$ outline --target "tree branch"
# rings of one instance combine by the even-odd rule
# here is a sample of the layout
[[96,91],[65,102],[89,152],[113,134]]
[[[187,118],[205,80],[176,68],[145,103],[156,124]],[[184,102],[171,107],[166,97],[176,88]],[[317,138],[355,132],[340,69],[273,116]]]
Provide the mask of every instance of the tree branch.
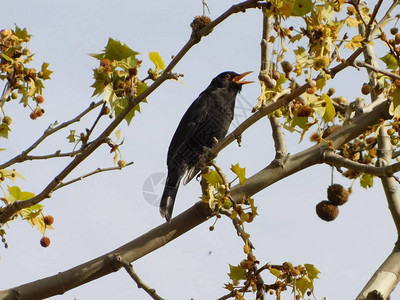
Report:
[[323,155],[323,161],[328,164],[337,167],[344,167],[358,172],[372,175],[382,177],[382,176],[389,177],[393,176],[393,174],[400,171],[400,163],[395,163],[391,165],[387,165],[375,166],[359,163],[343,157],[337,154],[330,150],[326,150]]
[[17,163],[21,163],[27,160],[33,159],[36,157],[29,157],[28,154],[32,151],[39,146],[39,144],[45,140],[46,138],[62,129],[67,127],[74,123],[79,122],[81,119],[83,117],[91,111],[102,104],[103,104],[103,100],[96,103],[94,102],[90,103],[89,107],[72,119],[63,123],[58,126],[56,121],[55,123],[50,125],[44,132],[40,138],[36,141],[29,147],[20,154],[6,162],[0,165],[0,169],[4,169],[12,165]]
[[150,297],[156,300],[164,300],[164,298],[163,298],[156,293],[155,289],[154,289],[149,286],[142,280],[141,279],[134,270],[132,264],[125,262],[121,262],[123,267],[124,267],[127,272],[136,283],[138,287],[138,288],[142,288]]
[[171,223],[164,222],[159,226],[126,244],[106,254],[68,270],[49,277],[6,290],[0,292],[0,299],[5,300],[22,300],[26,299],[32,300],[41,299],[57,295],[63,294],[67,291],[108,274],[118,271],[120,266],[113,261],[112,257],[119,257],[120,261],[124,261],[130,263],[159,248],[197,226],[207,220],[211,213],[207,204],[199,202],[171,220]]
[[53,191],[55,191],[66,186],[71,184],[82,180],[90,176],[103,172],[105,172],[117,170],[121,170],[124,168],[133,164],[133,162],[130,162],[125,165],[121,167],[118,166],[105,168],[98,168],[95,170],[87,174],[81,176],[69,181],[64,183],[62,182],[58,183],[60,184],[54,188]]
[[[384,262],[373,275],[356,299],[359,300],[366,300],[371,293],[379,294],[382,299],[389,299],[391,293],[397,285],[400,279],[400,250],[399,246],[400,226],[400,196],[395,179],[388,177],[382,177],[381,179],[392,216],[397,229],[398,236],[398,240],[392,252]],[[381,127],[379,132],[378,141],[378,158],[377,165],[381,167],[387,166],[390,163],[392,154],[392,147],[389,136],[387,134],[385,129]]]

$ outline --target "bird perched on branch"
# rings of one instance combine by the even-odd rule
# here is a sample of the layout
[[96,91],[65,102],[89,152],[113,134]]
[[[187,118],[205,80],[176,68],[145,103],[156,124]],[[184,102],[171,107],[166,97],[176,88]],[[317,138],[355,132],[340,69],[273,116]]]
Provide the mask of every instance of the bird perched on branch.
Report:
[[169,223],[171,218],[174,204],[180,182],[183,176],[187,173],[183,183],[186,184],[200,172],[201,168],[199,165],[200,157],[204,152],[204,148],[210,148],[215,145],[216,141],[222,139],[226,134],[233,119],[236,96],[241,90],[243,85],[253,81],[242,81],[243,77],[252,72],[247,72],[240,74],[233,72],[223,72],[213,79],[207,89],[203,91],[187,110],[180,122],[170,144],[167,156],[168,175],[160,204],[160,213]]

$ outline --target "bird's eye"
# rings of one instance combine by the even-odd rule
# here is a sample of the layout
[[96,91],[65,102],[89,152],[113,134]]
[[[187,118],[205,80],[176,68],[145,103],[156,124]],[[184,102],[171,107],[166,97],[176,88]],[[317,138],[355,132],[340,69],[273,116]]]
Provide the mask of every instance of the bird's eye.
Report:
[[229,80],[230,78],[231,80],[231,76],[228,72],[225,76],[225,78]]

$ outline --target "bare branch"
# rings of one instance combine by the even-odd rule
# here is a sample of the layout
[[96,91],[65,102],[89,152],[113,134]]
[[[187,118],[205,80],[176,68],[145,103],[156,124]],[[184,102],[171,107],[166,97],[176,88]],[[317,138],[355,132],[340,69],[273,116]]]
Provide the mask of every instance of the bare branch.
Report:
[[369,174],[380,177],[384,176],[391,177],[396,172],[400,171],[400,163],[396,163],[391,165],[381,166],[380,167],[359,163],[343,157],[329,150],[323,153],[323,161],[327,163],[336,167],[343,167],[362,173]]
[[283,130],[283,126],[282,125],[277,118],[271,116],[270,121],[270,122],[272,130],[274,143],[275,147],[275,153],[276,151],[275,159],[281,159],[288,155],[286,141]]
[[[398,189],[396,180],[393,178],[383,176],[381,179],[392,216],[397,229],[398,236],[398,240],[395,247],[384,263],[380,266],[360,293],[356,299],[361,300],[368,299],[368,296],[372,293],[377,293],[384,299],[389,299],[392,292],[397,285],[400,279],[400,251],[399,247],[400,225],[400,194]],[[379,132],[378,141],[378,158],[377,165],[381,167],[387,166],[390,162],[392,158],[392,147],[389,136],[387,134],[385,129],[381,127]]]
[[58,186],[53,189],[53,191],[55,191],[66,186],[71,184],[82,180],[88,177],[99,173],[117,170],[121,170],[124,168],[129,166],[133,164],[133,162],[128,162],[130,163],[126,163],[126,165],[120,167],[120,166],[111,167],[107,168],[98,168],[95,170],[87,174],[83,175],[79,177],[64,183],[62,182],[60,182]]
[[132,264],[125,262],[121,261],[122,265],[125,269],[127,272],[136,283],[138,287],[138,288],[142,288],[152,299],[159,300],[164,300],[164,298],[163,298],[157,294],[156,290],[147,285],[137,274],[134,270]]
[[395,73],[380,69],[372,65],[362,61],[355,61],[354,64],[355,66],[360,67],[364,67],[376,73],[379,73],[387,76],[396,80],[400,80],[400,76],[397,74],[395,74]]
[[94,102],[90,103],[89,107],[72,119],[63,123],[58,126],[56,121],[55,123],[50,125],[44,132],[40,138],[36,141],[29,147],[20,154],[6,162],[0,165],[0,169],[4,169],[14,164],[23,162],[32,158],[28,158],[28,154],[40,145],[46,138],[62,129],[67,127],[72,124],[80,121],[82,117],[97,107],[103,104],[103,100],[96,103]]

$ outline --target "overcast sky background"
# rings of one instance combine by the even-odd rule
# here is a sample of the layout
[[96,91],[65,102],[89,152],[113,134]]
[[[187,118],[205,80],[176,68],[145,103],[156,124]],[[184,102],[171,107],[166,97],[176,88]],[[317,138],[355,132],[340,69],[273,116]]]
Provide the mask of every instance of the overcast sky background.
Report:
[[[135,117],[130,127],[120,126],[125,142],[121,149],[125,161],[134,161],[134,165],[121,171],[99,174],[59,190],[44,202],[45,212],[55,217],[54,230],[48,232],[52,244],[46,249],[39,245],[41,234],[25,222],[11,222],[6,236],[10,249],[0,248],[0,289],[6,289],[66,270],[110,251],[146,232],[165,221],[159,215],[158,206],[149,204],[143,195],[143,185],[152,175],[166,172],[166,154],[170,140],[182,115],[190,104],[218,73],[228,70],[239,72],[256,71],[248,79],[257,80],[262,13],[256,9],[232,16],[194,47],[174,70],[185,75],[181,82],[167,82],[148,98],[148,103],[141,105],[142,113]],[[44,116],[34,122],[29,119],[29,111],[14,103],[6,106],[6,111],[14,120],[9,140],[1,140],[1,148],[8,148],[0,154],[0,161],[8,160],[32,144],[51,122],[70,120],[91,103],[92,70],[99,63],[87,54],[101,52],[110,37],[121,41],[142,54],[143,62],[142,77],[151,65],[147,57],[148,51],[158,51],[167,64],[190,37],[190,24],[194,16],[202,14],[202,1],[92,1],[22,0],[11,2],[2,14],[1,28],[26,27],[33,36],[29,47],[36,56],[32,66],[39,68],[42,61],[48,61],[53,72],[51,81],[46,82]],[[277,264],[287,261],[297,264],[312,263],[321,271],[320,279],[315,282],[315,294],[318,300],[325,296],[330,300],[354,298],[390,252],[396,239],[396,234],[380,183],[375,179],[375,188],[366,191],[356,183],[349,202],[341,208],[338,219],[328,224],[315,215],[315,205],[326,198],[326,189],[330,183],[331,169],[326,165],[310,168],[277,183],[255,196],[259,214],[253,223],[246,226],[256,249],[255,254],[262,264],[269,262]],[[215,299],[227,293],[221,288],[228,280],[229,264],[237,265],[243,258],[242,243],[227,219],[222,218],[212,233],[208,229],[215,220],[210,220],[169,244],[134,263],[138,275],[165,299]],[[274,157],[269,121],[265,118],[244,133],[241,149],[234,142],[219,155],[217,162],[228,171],[231,163],[246,167],[248,177],[267,165]],[[135,285],[124,270],[115,273],[70,291],[53,299],[148,299],[147,295]],[[66,166],[70,158],[26,163],[15,166],[28,180],[16,182],[23,190],[38,193]],[[352,70],[344,71],[332,81],[338,92],[351,100],[358,96],[360,84],[367,79],[365,73]],[[110,167],[114,163],[108,147],[102,146],[71,175],[69,179],[85,174],[99,167]],[[200,193],[199,185],[194,181],[179,190],[174,216],[193,205]],[[67,144],[68,131],[63,131],[39,147],[35,154],[54,153],[57,149],[72,150],[73,144]],[[238,105],[250,110],[260,92],[258,83],[244,86]],[[312,145],[308,140],[298,145],[299,136],[287,134],[289,151],[293,154]],[[213,20],[234,2],[208,0]],[[80,131],[89,126],[96,116],[92,114],[70,128]],[[334,181],[347,187],[352,183],[336,173]],[[247,109],[237,111],[237,122],[251,113]],[[101,120],[98,132],[107,125],[107,120]],[[162,185],[156,185],[154,192],[161,193]],[[293,299],[288,291],[282,299]],[[399,297],[399,291],[394,291],[392,299]]]

